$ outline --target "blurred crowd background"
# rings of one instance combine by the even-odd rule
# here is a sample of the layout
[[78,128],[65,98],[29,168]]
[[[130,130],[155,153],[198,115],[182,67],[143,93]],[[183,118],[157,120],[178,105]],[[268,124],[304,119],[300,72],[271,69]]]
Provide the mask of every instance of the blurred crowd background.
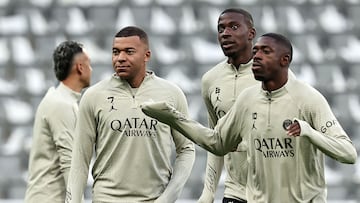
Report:
[[[56,45],[66,39],[76,40],[84,44],[91,56],[93,71],[92,84],[112,74],[111,58],[112,38],[118,30],[127,25],[136,25],[142,27],[149,34],[152,53],[149,69],[153,70],[158,75],[178,84],[186,94],[192,118],[206,125],[206,110],[200,94],[200,81],[202,74],[224,58],[217,41],[217,20],[221,11],[229,7],[240,7],[252,12],[258,36],[266,32],[278,32],[284,34],[294,43],[294,58],[291,67],[296,76],[317,88],[328,100],[334,112],[360,153],[360,0],[0,0],[0,200],[7,201],[16,200],[21,203],[26,189],[28,159],[32,136],[32,127],[35,111],[41,99],[49,87],[57,84],[52,67],[52,52]],[[344,165],[326,158],[326,178],[328,185],[328,200],[342,202],[348,201],[360,202],[360,160],[354,165]],[[197,147],[197,156],[193,171],[182,193],[181,199],[196,200],[202,191],[206,160],[206,151]],[[224,176],[222,177],[217,195],[218,199],[222,198]],[[91,177],[89,181],[86,197],[91,195]]]

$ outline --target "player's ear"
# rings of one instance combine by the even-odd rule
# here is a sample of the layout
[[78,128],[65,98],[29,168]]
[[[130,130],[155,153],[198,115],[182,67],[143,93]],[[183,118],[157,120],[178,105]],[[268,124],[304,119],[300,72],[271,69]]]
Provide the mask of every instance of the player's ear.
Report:
[[248,38],[251,42],[256,36],[256,29],[253,27],[249,29],[248,36]]
[[72,62],[73,64],[72,71],[77,72],[75,73],[82,75],[80,74],[84,71],[84,67],[82,62],[83,62],[80,57],[80,55],[76,55],[74,58],[73,62]]
[[79,75],[82,75],[85,70],[85,66],[84,66],[83,62],[79,61],[75,61],[77,62],[74,62],[74,67],[73,67],[75,72]]
[[151,51],[149,50],[147,50],[145,54],[145,62],[148,62],[150,59],[151,55]]
[[286,66],[290,66],[289,65],[291,61],[291,59],[290,54],[285,54],[281,57],[280,64],[282,67]]

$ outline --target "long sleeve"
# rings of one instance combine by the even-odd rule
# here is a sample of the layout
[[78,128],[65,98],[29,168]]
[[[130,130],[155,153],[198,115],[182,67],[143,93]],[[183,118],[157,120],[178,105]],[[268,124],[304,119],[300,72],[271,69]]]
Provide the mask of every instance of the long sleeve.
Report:
[[[171,131],[175,145],[176,151],[176,157],[173,169],[173,173],[169,182],[165,190],[164,191],[155,202],[158,203],[168,203],[176,201],[180,195],[183,188],[191,173],[195,159],[195,147],[193,143],[182,135],[176,130],[172,129]],[[187,103],[184,95],[180,94],[178,100],[177,98],[178,106],[177,104],[179,110],[186,115],[188,115]]]
[[77,203],[81,202],[83,197],[84,192],[87,182],[89,166],[93,152],[94,142],[95,142],[96,126],[95,118],[89,103],[93,99],[87,98],[85,94],[80,103],[79,117],[78,122],[76,126],[76,134],[75,141],[73,146],[73,150],[71,166],[68,183],[67,192],[66,202]]
[[76,106],[69,106],[68,104],[64,104],[64,106],[59,106],[54,110],[53,114],[57,116],[48,117],[50,128],[53,133],[54,137],[53,137],[57,152],[58,152],[59,156],[60,171],[63,173],[65,183],[67,183],[71,162],[72,146],[73,140],[73,136],[75,129],[75,125],[77,118],[77,111]]
[[[218,184],[220,179],[224,164],[224,157],[222,156],[217,156],[209,152],[207,152],[207,160],[205,174],[204,185],[202,193],[198,201],[198,203],[205,203],[214,202],[215,195]],[[209,127],[213,129],[217,121],[217,118],[215,114],[214,109],[210,101],[210,100],[205,82],[203,82],[202,92],[202,96],[208,112],[208,119]]]
[[217,156],[209,152],[207,152],[207,159],[205,177],[204,183],[204,187],[201,195],[198,201],[198,203],[205,203],[214,202],[216,190],[220,179],[224,163],[224,157],[222,156]]
[[[191,141],[180,135],[179,140],[174,142],[178,143],[177,144],[176,151],[176,157],[173,169],[173,173],[169,182],[165,190],[164,191],[155,202],[158,203],[174,202],[178,199],[185,184],[191,173],[192,169],[195,159],[195,152],[194,145]],[[182,139],[181,143],[178,142]]]
[[332,112],[329,105],[323,96],[319,95],[317,99],[312,99],[317,103],[313,103],[312,106],[308,107],[312,113],[310,116],[313,123],[314,129],[306,122],[298,119],[294,119],[299,122],[301,128],[301,132],[300,136],[307,136],[313,144],[319,148],[322,152],[338,161],[345,163],[355,163],[357,157],[357,153],[355,148],[348,136]]
[[72,148],[78,109],[77,101],[80,99],[81,94],[72,90],[61,83],[57,88],[51,87],[42,100],[37,109],[33,129],[33,141],[29,161],[29,178],[27,186],[27,190],[25,196],[25,202],[65,202],[66,185],[71,164]]
[[[239,120],[235,120],[234,117],[237,114],[235,108],[232,108],[225,116],[220,119],[218,123],[214,129],[207,128],[176,110],[176,109],[165,102],[155,102],[151,103],[144,103],[142,106],[142,111],[147,115],[151,117],[155,118],[161,122],[169,125],[180,132],[185,136],[202,147],[206,150],[211,152],[217,155],[224,155],[229,152],[237,146],[242,140],[241,133],[240,133],[243,127]],[[238,128],[232,128],[232,126],[238,126]]]

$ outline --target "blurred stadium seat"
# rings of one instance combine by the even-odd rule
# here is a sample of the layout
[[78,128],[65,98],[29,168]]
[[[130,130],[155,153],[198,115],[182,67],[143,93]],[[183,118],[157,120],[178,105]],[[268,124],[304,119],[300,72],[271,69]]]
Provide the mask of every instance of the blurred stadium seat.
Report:
[[[98,81],[111,73],[111,48],[112,38],[119,29],[128,25],[138,25],[148,32],[153,55],[149,69],[154,70],[156,74],[178,83],[187,95],[191,117],[205,124],[207,115],[200,93],[200,79],[202,74],[224,58],[216,39],[218,14],[226,7],[241,7],[250,11],[253,15],[258,37],[265,32],[279,32],[289,37],[294,44],[294,61],[291,70],[301,79],[316,87],[326,96],[343,126],[353,140],[359,151],[360,144],[360,0],[354,0],[212,0],[100,0],[0,0],[0,160],[0,203],[20,203],[25,191],[28,155],[31,142],[32,124],[35,110],[49,86],[57,84],[53,75],[51,54],[55,46],[61,41],[66,39],[77,40],[84,44],[91,56],[94,70],[93,83]],[[327,160],[326,176],[328,184],[329,203],[360,202],[360,159],[355,166],[346,166]],[[203,185],[203,177],[205,172],[206,154],[204,150],[197,148],[197,158],[193,172],[184,189],[180,203],[193,203],[200,195]],[[217,202],[222,197],[223,183],[222,178],[217,195]],[[91,197],[91,187],[89,183],[85,197]]]

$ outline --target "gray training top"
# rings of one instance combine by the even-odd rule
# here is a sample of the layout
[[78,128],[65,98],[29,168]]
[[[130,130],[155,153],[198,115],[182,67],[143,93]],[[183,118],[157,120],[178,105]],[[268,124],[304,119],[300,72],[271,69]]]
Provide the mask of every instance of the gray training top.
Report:
[[[325,99],[318,91],[306,84],[289,76],[288,82],[281,88],[272,92],[264,91],[259,84],[244,90],[226,116],[219,120],[218,124],[213,132],[207,132],[208,137],[198,131],[192,134],[195,142],[204,145],[211,151],[217,154],[224,154],[236,146],[243,138],[247,139],[249,163],[247,194],[247,202],[266,203],[291,202],[303,202],[326,203],[326,185],[324,175],[324,154],[329,156],[341,162],[354,163],[357,156],[356,150],[351,141],[332,112],[329,105]],[[295,120],[301,125],[301,133],[299,137],[291,137],[287,135],[284,127]],[[250,132],[251,136],[246,137]],[[197,140],[201,136],[201,140]]]
[[[261,84],[250,87],[242,92],[229,112],[219,120],[214,129],[205,128],[197,122],[176,111],[172,106],[162,102],[145,104],[141,107],[146,114],[170,125],[207,150],[218,155],[223,155],[231,151],[244,139],[248,149],[248,161],[249,166],[247,182],[247,201],[251,203],[305,202],[320,203],[326,203],[326,185],[324,175],[324,154],[338,161],[345,163],[355,163],[357,156],[356,150],[348,136],[332,112],[326,100],[316,89],[290,76],[287,83],[277,90],[270,92],[262,90]],[[300,136],[295,137],[287,135],[285,128],[294,121],[298,121],[301,128]]]
[[66,182],[70,168],[73,137],[77,118],[78,104],[81,94],[72,90],[60,82],[57,88],[51,87],[46,94],[38,106],[33,127],[33,135],[29,161],[28,182],[25,198],[25,203],[37,203],[41,202],[62,203],[65,201]]
[[[67,202],[80,203],[86,185],[90,161],[95,147],[95,160],[92,170],[93,182],[93,202],[152,202],[160,197],[163,202],[175,202],[187,180],[191,172],[195,157],[194,144],[178,132],[152,118],[145,115],[139,106],[142,102],[165,100],[178,108],[183,114],[188,114],[187,102],[184,94],[177,86],[156,76],[153,72],[148,72],[139,88],[131,88],[127,82],[114,75],[101,81],[87,90],[81,99],[79,114],[79,122],[77,126],[77,136],[75,140],[73,158],[69,178]],[[175,165],[171,160],[175,145],[176,153]]]
[[[220,63],[204,74],[202,78],[202,96],[207,108],[209,119],[209,125],[212,129],[221,117],[225,115],[233,105],[239,94],[246,88],[259,83],[254,77],[251,69],[253,61],[252,59],[246,64],[242,64],[237,68],[225,60]],[[208,152],[206,174],[203,195],[208,195],[213,201],[223,167],[223,163],[225,164],[226,174],[224,196],[228,198],[242,199],[246,199],[247,160],[247,149],[242,146],[247,146],[242,144],[238,148],[236,151],[228,153],[224,157],[220,156],[220,157]],[[245,99],[243,102],[247,102]]]

